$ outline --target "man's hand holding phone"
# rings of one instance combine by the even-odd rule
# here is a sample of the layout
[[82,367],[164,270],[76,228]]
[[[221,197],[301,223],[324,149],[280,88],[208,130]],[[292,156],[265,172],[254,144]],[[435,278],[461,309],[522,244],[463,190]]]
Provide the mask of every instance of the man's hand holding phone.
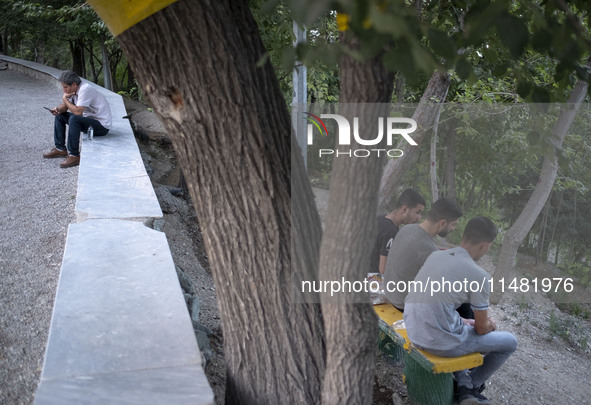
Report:
[[57,110],[54,107],[53,109],[46,107],[42,107],[49,111],[52,115],[57,116],[58,114]]

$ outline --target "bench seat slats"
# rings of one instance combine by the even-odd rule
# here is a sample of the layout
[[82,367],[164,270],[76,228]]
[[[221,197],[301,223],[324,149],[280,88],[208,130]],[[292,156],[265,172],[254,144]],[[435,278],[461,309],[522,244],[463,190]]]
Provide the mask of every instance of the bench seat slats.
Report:
[[439,357],[414,347],[408,338],[407,333],[405,329],[399,329],[395,330],[390,326],[395,322],[403,319],[403,314],[390,304],[380,304],[373,307],[380,320],[379,325],[380,329],[390,337],[395,342],[402,345],[406,351],[410,353],[416,361],[420,363],[425,369],[429,370],[433,373],[450,373],[456,371],[473,368],[483,364],[483,356],[479,353],[475,353],[455,358]]

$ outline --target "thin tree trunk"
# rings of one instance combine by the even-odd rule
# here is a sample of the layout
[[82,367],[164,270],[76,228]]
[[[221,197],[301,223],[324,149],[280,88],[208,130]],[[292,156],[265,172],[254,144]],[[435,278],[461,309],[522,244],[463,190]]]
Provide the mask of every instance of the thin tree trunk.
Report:
[[136,81],[135,77],[134,72],[128,61],[127,78],[127,89],[130,89],[136,86],[135,79]]
[[550,248],[554,241],[555,233],[559,218],[564,196],[564,192],[562,191],[560,195],[559,205],[558,206],[553,228],[550,240],[548,246],[548,254],[546,260],[547,261],[549,261],[549,257]]
[[[521,213],[513,225],[507,230],[499,256],[499,261],[495,270],[494,275],[496,279],[506,276],[514,267],[518,248],[531,228],[549,196],[556,178],[558,167],[556,154],[554,153],[550,156],[545,156],[537,185]],[[569,105],[561,111],[553,131],[553,143],[556,148],[560,148],[587,92],[588,82],[578,81],[574,88],[568,101]],[[497,287],[491,295],[491,302],[499,303],[502,293]],[[588,60],[587,66],[591,65]]]
[[[227,370],[226,403],[257,404],[280,404],[288,397],[292,403],[319,403],[321,382],[324,372],[323,322],[318,304],[302,304],[292,281],[311,278],[317,267],[321,230],[310,187],[298,152],[291,167],[290,147],[294,148],[289,115],[271,65],[256,66],[265,51],[246,1],[214,0],[189,1],[179,0],[128,29],[117,37],[140,84],[171,138],[185,176],[197,213],[216,286],[224,332],[224,351]],[[292,224],[303,224],[305,230],[294,233],[293,254],[290,249]],[[300,192],[290,198],[291,179]]]
[[446,152],[445,179],[445,196],[456,201],[456,184],[455,179],[456,157],[456,146],[455,142],[457,125],[457,122],[454,118],[446,137]]
[[[319,278],[323,280],[363,280],[369,267],[371,247],[376,236],[376,207],[379,182],[383,158],[334,157],[330,189],[329,208],[321,250]],[[377,318],[370,304],[368,294],[349,294],[334,301],[328,294],[322,295],[322,311],[325,323],[327,356],[325,376],[322,389],[322,404],[371,404],[375,368],[375,350],[377,342]],[[367,133],[374,133],[377,129],[377,117],[387,115],[393,89],[393,75],[387,72],[379,58],[365,62],[358,62],[345,55],[340,61],[340,102],[343,107],[338,113],[347,117],[360,112],[347,110],[347,103],[384,103],[380,105],[364,104],[363,121],[372,124]],[[349,46],[356,47],[355,39],[345,34],[342,41]]]
[[549,212],[551,207],[550,202],[550,198],[547,199],[545,207],[544,212],[540,228],[540,234],[536,248],[536,253],[535,262],[536,266],[543,255],[545,240],[546,230]]
[[[576,226],[577,222],[576,218],[577,214],[577,192],[575,191],[574,201],[573,206],[574,204],[573,211],[573,215],[572,228],[574,232],[573,232],[576,236]],[[572,260],[572,259],[574,255],[575,235],[571,238],[571,242],[569,252],[567,258],[572,262],[577,262]]]
[[8,41],[9,34],[8,29],[9,28],[5,28],[2,35],[2,53],[8,56],[9,56]]
[[46,45],[45,41],[41,40],[36,44],[35,49],[35,57],[34,61],[37,63],[41,64],[45,64],[45,60],[44,56]]
[[404,101],[405,77],[400,73],[396,73],[395,80],[394,95],[397,103],[403,103]]
[[437,181],[437,159],[436,154],[437,142],[437,138],[436,133],[433,133],[430,144],[430,185],[431,190],[432,202],[434,202],[438,199],[439,193]]
[[463,208],[464,211],[469,211],[473,204],[475,190],[476,182],[472,180],[472,183],[466,199],[462,208]]
[[[418,128],[411,136],[416,143],[420,144],[426,135],[430,127],[434,124],[439,108],[439,104],[444,102],[446,98],[450,83],[450,77],[448,73],[438,71],[433,74],[417,108],[414,113],[412,118],[417,122]],[[378,203],[380,211],[384,210],[392,196],[396,187],[403,175],[416,160],[419,148],[415,146],[406,145],[399,148],[404,151],[403,156],[389,160],[383,172],[381,179]]]
[[88,49],[89,55],[90,53],[89,59],[89,63],[92,76],[92,80],[94,83],[98,83],[98,79],[99,73],[96,68],[95,64],[94,55],[94,47],[92,42],[90,42]]
[[69,41],[72,58],[72,70],[76,73],[81,77],[86,77],[86,73],[84,59],[84,48],[81,40],[72,40],[74,41]]
[[438,130],[441,111],[442,106],[440,104],[436,115],[433,130],[430,147],[430,178],[431,186],[432,202],[436,202],[439,197],[438,183],[437,172],[437,146]]
[[104,87],[110,90],[113,90],[113,83],[110,64],[109,57],[106,47],[103,42],[101,46],[102,59],[103,69],[104,83]]

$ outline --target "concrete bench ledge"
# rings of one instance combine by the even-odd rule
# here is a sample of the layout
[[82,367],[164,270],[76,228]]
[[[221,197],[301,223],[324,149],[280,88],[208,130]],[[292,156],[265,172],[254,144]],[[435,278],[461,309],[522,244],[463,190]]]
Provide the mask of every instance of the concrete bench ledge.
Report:
[[157,218],[163,216],[149,177],[146,172],[133,134],[123,134],[114,127],[105,137],[95,137],[93,141],[82,141],[81,161],[78,178],[78,189],[76,201],[76,209],[77,221],[96,218],[111,218],[144,220],[148,218]]
[[[35,399],[37,405],[90,404],[214,404],[214,396],[203,371],[200,353],[165,234],[146,227],[140,221],[162,217],[160,206],[144,166],[129,121],[122,118],[126,113],[122,97],[97,85],[90,83],[106,96],[112,111],[113,125],[106,137],[94,137],[92,142],[83,140],[76,203],[77,222],[69,226],[41,378]],[[0,61],[8,62],[9,68],[57,84],[56,101],[62,92],[58,79],[61,71],[31,62],[0,55]]]
[[204,375],[193,329],[164,234],[148,228],[138,222],[110,219],[90,220],[70,225],[58,288],[44,365],[35,404],[204,404],[213,403],[213,394]]
[[149,178],[147,174],[132,130],[129,121],[123,118],[127,114],[123,100],[121,96],[94,84],[89,83],[99,91],[104,94],[110,104],[112,115],[112,126],[108,134],[104,137],[94,137],[93,141],[82,142],[81,160],[78,179],[78,192],[76,202],[77,221],[94,218],[113,218],[143,220],[156,217],[162,217],[160,206]]

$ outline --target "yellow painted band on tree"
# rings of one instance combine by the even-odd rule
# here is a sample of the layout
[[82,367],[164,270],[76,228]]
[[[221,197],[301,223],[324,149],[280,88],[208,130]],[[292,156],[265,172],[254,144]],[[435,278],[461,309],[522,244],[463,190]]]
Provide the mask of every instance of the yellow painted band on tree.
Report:
[[[337,25],[337,29],[340,31],[347,31],[349,28],[349,26],[351,19],[350,15],[341,13],[337,13],[336,18]],[[364,29],[369,29],[373,26],[372,25],[371,19],[368,17],[363,20],[363,25],[362,25]]]
[[349,26],[350,16],[346,14],[341,13],[337,13],[336,17],[337,27],[339,31],[345,31],[349,29]]
[[87,1],[105,23],[113,35],[117,36],[126,30],[178,0],[89,0]]

